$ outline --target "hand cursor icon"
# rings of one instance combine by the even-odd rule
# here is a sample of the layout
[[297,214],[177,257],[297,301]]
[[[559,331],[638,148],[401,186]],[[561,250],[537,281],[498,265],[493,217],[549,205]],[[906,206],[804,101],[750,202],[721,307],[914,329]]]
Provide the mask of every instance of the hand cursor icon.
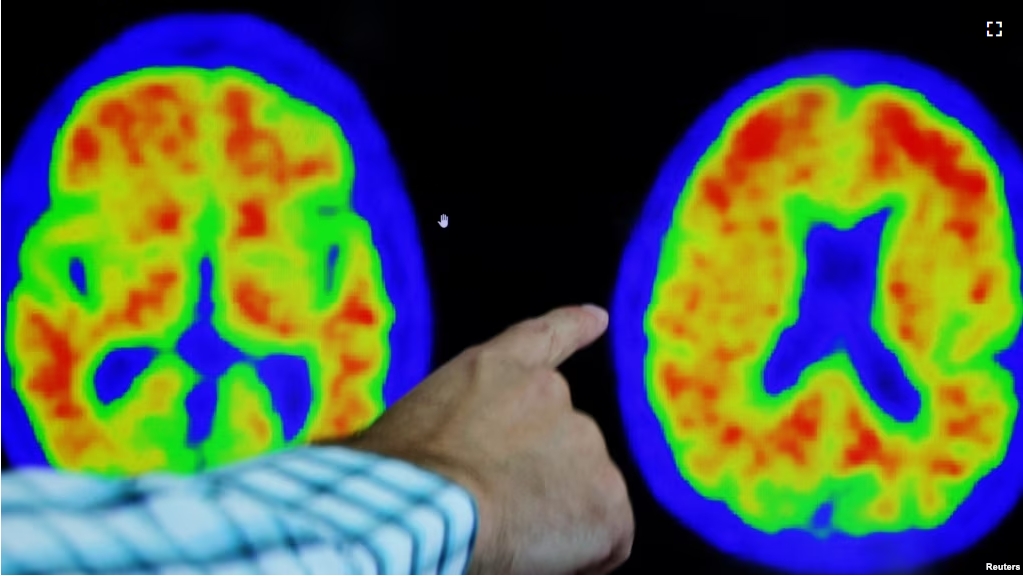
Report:
[[438,223],[442,228],[446,228],[448,225],[448,219],[447,215],[443,214],[442,214]]

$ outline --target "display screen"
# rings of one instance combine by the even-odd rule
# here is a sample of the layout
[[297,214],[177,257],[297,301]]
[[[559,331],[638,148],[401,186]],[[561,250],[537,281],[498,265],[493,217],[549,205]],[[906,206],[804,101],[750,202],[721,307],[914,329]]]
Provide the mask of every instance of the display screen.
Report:
[[364,428],[427,373],[430,346],[430,311],[417,229],[385,141],[353,83],[312,50],[279,28],[251,16],[190,16],[168,17],[133,28],[111,42],[67,80],[29,128],[3,181],[5,214],[17,215],[3,245],[5,317],[4,446],[13,462],[116,475],[158,471],[193,472],[311,440],[344,437]]
[[690,528],[730,552],[786,571],[813,572],[909,572],[970,546],[1001,521],[1023,490],[1023,454],[1018,423],[1019,395],[1023,391],[1019,231],[1023,229],[1023,160],[1002,129],[963,88],[935,71],[901,58],[864,51],[841,51],[801,56],[752,76],[701,117],[666,165],[623,263],[613,322],[625,430],[641,469],[656,496]]
[[916,13],[679,3],[580,5],[557,0],[538,7],[381,0],[204,3],[161,1],[19,6],[17,42],[9,51],[2,148],[2,442],[5,468],[35,466],[124,478],[156,473],[195,474],[317,441],[343,440],[363,430],[445,362],[516,323],[564,305],[594,303],[610,309],[608,334],[560,366],[575,408],[594,417],[628,486],[637,528],[631,557],[617,572],[644,574],[881,573],[979,573],[1019,564],[1023,475],[1023,115],[1016,78],[1023,47],[1007,15],[972,5]]

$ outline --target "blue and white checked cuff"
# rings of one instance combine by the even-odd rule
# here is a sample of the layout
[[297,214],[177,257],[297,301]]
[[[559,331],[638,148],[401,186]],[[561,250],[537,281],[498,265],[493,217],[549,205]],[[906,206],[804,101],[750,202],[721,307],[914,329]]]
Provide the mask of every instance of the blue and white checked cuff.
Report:
[[186,573],[453,574],[465,571],[474,544],[477,517],[474,500],[462,487],[404,462],[338,447],[301,447],[193,476],[155,474],[133,479],[112,479],[40,469],[7,472],[2,475],[2,529],[0,562],[3,574],[20,573]]

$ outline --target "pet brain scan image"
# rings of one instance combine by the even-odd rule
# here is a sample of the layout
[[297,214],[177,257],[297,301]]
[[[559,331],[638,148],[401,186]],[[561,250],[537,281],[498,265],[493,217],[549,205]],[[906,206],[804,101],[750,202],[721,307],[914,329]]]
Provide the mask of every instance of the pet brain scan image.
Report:
[[424,376],[429,362],[430,322],[425,274],[411,209],[383,137],[352,82],[312,50],[278,28],[246,15],[172,17],[132,28],[72,74],[37,116],[4,175],[3,297],[4,301],[3,445],[14,464],[46,464],[57,468],[122,475],[154,471],[192,472],[311,439],[343,436],[364,427]]
[[1015,505],[1023,488],[1023,435],[1018,414],[1023,364],[1020,236],[1023,229],[1023,161],[1011,140],[966,89],[934,70],[891,54],[845,51],[816,53],[790,60],[748,78],[700,117],[664,167],[625,253],[612,310],[611,330],[624,424],[633,456],[656,499],[684,525],[720,549],[771,569],[802,572],[895,572],[916,570],[969,547],[994,528]]

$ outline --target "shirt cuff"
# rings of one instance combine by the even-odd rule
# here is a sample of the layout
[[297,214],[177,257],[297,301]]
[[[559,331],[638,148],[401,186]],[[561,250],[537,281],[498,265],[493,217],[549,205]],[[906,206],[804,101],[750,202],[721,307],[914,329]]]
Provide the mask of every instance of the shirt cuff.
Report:
[[214,471],[224,489],[241,491],[293,515],[299,515],[320,526],[350,557],[362,557],[365,573],[441,574],[465,573],[476,539],[478,512],[474,498],[466,489],[438,475],[403,461],[342,447],[316,446],[293,449]]

